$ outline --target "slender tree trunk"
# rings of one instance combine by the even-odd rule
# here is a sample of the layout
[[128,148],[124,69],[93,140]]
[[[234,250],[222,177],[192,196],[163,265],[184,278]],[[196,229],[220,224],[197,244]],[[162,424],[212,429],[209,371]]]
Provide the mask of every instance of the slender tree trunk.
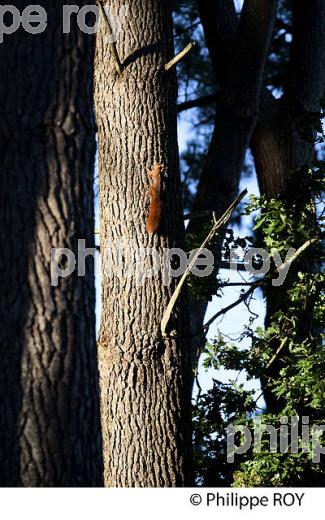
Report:
[[[57,287],[51,286],[51,248],[67,247],[77,256],[77,239],[85,239],[88,246],[93,244],[93,191],[92,184],[95,148],[95,129],[92,108],[92,76],[93,38],[82,33],[73,21],[70,35],[62,35],[62,3],[42,2],[48,14],[48,27],[41,35],[31,35],[21,29],[0,44],[1,154],[0,179],[0,240],[1,246],[0,269],[0,473],[0,486],[93,486],[101,484],[101,452],[97,362],[94,315],[94,280],[93,263],[88,263],[85,277],[78,277],[76,273],[60,281]],[[21,11],[28,3],[20,1],[15,4]],[[80,7],[88,2],[78,2]]]
[[[184,235],[182,216],[176,125],[176,90],[175,71],[164,72],[163,67],[173,56],[172,20],[167,0],[134,0],[129,7],[117,40],[117,49],[124,66],[123,74],[118,78],[110,47],[105,39],[107,27],[102,25],[99,33],[96,64],[96,108],[99,133],[99,156],[101,211],[101,251],[111,248],[119,241],[134,245],[135,249],[146,247],[154,248],[161,256],[165,248],[182,247]],[[173,316],[166,339],[161,337],[160,326],[164,311],[175,288],[175,278],[169,286],[164,286],[161,272],[140,285],[133,276],[126,278],[114,271],[110,274],[103,267],[103,307],[99,346],[102,402],[102,422],[104,449],[105,481],[106,486],[181,486],[190,483],[191,438],[190,433],[190,350],[188,338],[188,323],[185,298],[181,298]],[[162,223],[158,232],[150,236],[146,230],[146,218],[148,210],[146,192],[149,182],[145,167],[152,167],[155,161],[163,165],[163,204]],[[110,14],[116,15],[124,2],[120,0],[109,2]],[[151,266],[150,258],[147,267]]]

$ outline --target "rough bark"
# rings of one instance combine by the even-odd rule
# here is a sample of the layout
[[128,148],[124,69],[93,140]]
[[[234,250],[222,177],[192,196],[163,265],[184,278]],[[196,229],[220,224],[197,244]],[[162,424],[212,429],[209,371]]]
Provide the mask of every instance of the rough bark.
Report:
[[[62,2],[47,2],[41,2],[48,14],[48,27],[41,35],[30,35],[21,28],[14,34],[6,37],[0,47],[0,97],[1,101],[0,234],[1,251],[0,266],[1,287],[0,298],[0,486],[95,486],[101,484],[102,475],[97,362],[94,315],[94,275],[92,262],[88,263],[85,277],[78,277],[76,273],[61,281],[57,287],[51,286],[50,267],[51,248],[68,247],[77,255],[77,239],[85,239],[88,246],[93,245],[93,191],[92,184],[95,148],[95,130],[92,106],[92,76],[93,38],[82,33],[73,21],[71,34],[62,35]],[[20,0],[14,4],[22,11],[29,3]],[[88,2],[78,2],[80,7]]]
[[[117,49],[123,65],[122,76],[117,75],[110,49],[105,40],[107,29],[103,24],[98,35],[96,66],[96,108],[99,136],[99,154],[101,221],[100,235],[102,256],[107,249],[121,240],[138,248],[145,247],[155,248],[161,255],[164,248],[182,247],[184,234],[179,173],[176,124],[176,92],[175,71],[164,72],[163,67],[173,56],[172,20],[167,0],[134,0],[130,5],[117,40]],[[101,384],[101,406],[104,449],[105,486],[134,487],[180,486],[191,483],[190,388],[190,365],[186,303],[184,297],[180,300],[166,338],[161,338],[160,327],[162,316],[175,287],[175,280],[164,288],[161,273],[137,285],[135,277],[125,278],[114,271],[109,275],[103,264],[102,313],[99,345]],[[149,182],[145,167],[152,167],[155,161],[163,165],[163,210],[162,223],[159,233],[150,236],[146,230],[148,207],[146,192]],[[124,2],[116,0],[109,3],[110,13],[116,14]],[[152,264],[150,258],[147,267]]]

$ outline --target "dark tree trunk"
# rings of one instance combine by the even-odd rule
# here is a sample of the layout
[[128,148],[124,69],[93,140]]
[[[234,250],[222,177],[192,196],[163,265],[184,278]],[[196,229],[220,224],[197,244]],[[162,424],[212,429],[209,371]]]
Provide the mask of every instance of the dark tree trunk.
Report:
[[[271,198],[292,196],[291,192],[287,193],[291,176],[297,169],[308,166],[313,156],[314,147],[313,140],[315,134],[312,128],[306,129],[306,123],[320,111],[320,101],[325,93],[325,3],[321,0],[313,0],[309,2],[298,0],[293,3],[293,39],[288,82],[282,98],[270,105],[269,110],[264,110],[266,117],[260,118],[255,130],[251,144],[261,193]],[[280,287],[268,287],[266,291],[267,308],[266,325],[270,324],[275,313],[282,310],[285,314],[288,304],[288,290],[298,271],[314,272],[320,268],[302,257],[294,263],[284,284]],[[282,408],[282,401],[276,398],[267,385],[269,378],[276,379],[282,366],[280,361],[275,361],[263,380],[264,394],[269,411],[275,413]],[[311,314],[306,310],[299,332],[302,342],[311,332]],[[310,229],[314,231],[314,237],[318,233],[315,216],[311,211],[310,220]],[[305,206],[310,205],[309,194],[306,193]],[[274,352],[280,345],[274,343]],[[304,196],[300,193],[300,199]]]
[[[258,86],[263,78],[264,66],[260,52],[270,35],[265,29],[266,11],[261,4],[250,0],[245,2],[238,29],[236,16],[232,0],[198,0],[199,11],[216,76],[224,93],[220,95],[216,124],[195,204],[196,209],[212,207],[221,214],[237,187],[245,150],[249,143],[254,157],[261,194],[270,198],[285,194],[291,174],[296,169],[307,164],[312,157],[313,145],[305,140],[302,135],[307,118],[319,111],[320,99],[324,94],[325,56],[325,32],[324,28],[325,4],[320,0],[307,3],[302,0],[293,3],[293,40],[289,79],[282,100],[275,99],[269,91],[262,87],[258,98]],[[267,326],[276,311],[286,308],[289,276],[283,288],[270,288],[267,292]],[[270,410],[276,411],[281,405],[267,389],[268,376],[275,377],[279,370],[277,363],[272,363],[272,370],[263,381],[266,400]],[[195,302],[191,316],[195,329],[199,330],[205,313],[206,303],[200,300]],[[251,22],[244,24],[247,12],[251,13]],[[291,269],[291,274],[299,268],[299,261]],[[240,111],[231,113],[230,108],[240,107]],[[258,107],[258,115],[254,118],[254,106]],[[313,270],[315,266],[304,266],[304,270]],[[228,102],[232,92],[235,103]],[[193,349],[203,341],[199,337]],[[315,226],[315,219],[311,216],[311,226]],[[192,232],[197,223],[188,227]],[[246,33],[240,28],[246,25]],[[310,130],[309,139],[314,134]],[[254,21],[257,25],[253,31]],[[308,324],[303,329],[308,330]]]
[[[87,263],[86,276],[78,277],[76,273],[60,281],[57,287],[51,286],[51,248],[69,247],[77,256],[77,239],[85,239],[88,247],[93,246],[93,173],[95,146],[95,128],[92,107],[92,80],[93,38],[82,33],[73,21],[70,35],[62,35],[62,2],[44,1],[43,5],[48,14],[48,28],[40,35],[27,34],[23,29],[6,37],[0,46],[1,152],[0,181],[0,241],[1,245],[0,276],[0,486],[100,486],[102,477],[97,358],[95,339],[94,294],[94,275],[92,262]],[[14,2],[21,11],[28,2]],[[80,7],[88,2],[78,2]]]
[[[123,74],[118,78],[110,47],[106,41],[107,27],[102,26],[98,39],[96,67],[96,108],[99,131],[99,154],[101,209],[101,254],[121,240],[138,248],[151,246],[162,255],[164,248],[183,247],[184,230],[182,214],[176,127],[176,90],[175,71],[164,72],[163,67],[173,56],[172,20],[167,0],[134,0],[130,5],[117,40],[117,49],[124,66]],[[185,298],[181,298],[174,312],[166,338],[161,337],[160,329],[161,319],[176,285],[176,280],[164,288],[161,272],[138,287],[134,276],[129,279],[106,273],[103,268],[103,308],[99,346],[102,404],[102,421],[105,467],[105,485],[110,486],[181,486],[191,483],[190,461],[191,457],[190,352],[188,336],[188,323]],[[146,229],[148,206],[146,192],[149,182],[145,167],[152,167],[155,161],[163,165],[163,209],[161,226],[158,233],[149,235]],[[108,4],[111,13],[116,14],[124,1],[114,0]]]

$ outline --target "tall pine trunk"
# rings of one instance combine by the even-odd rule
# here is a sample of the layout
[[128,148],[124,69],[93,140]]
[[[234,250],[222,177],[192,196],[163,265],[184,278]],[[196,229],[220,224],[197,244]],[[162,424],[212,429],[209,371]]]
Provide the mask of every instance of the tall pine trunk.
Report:
[[[48,28],[40,35],[30,35],[22,29],[7,37],[0,46],[0,97],[1,101],[0,136],[1,159],[0,174],[0,279],[0,486],[92,486],[101,484],[101,454],[97,360],[94,317],[94,278],[93,265],[88,263],[85,277],[78,277],[76,273],[60,281],[57,287],[51,286],[51,248],[69,247],[77,256],[77,239],[85,239],[89,247],[93,242],[93,171],[95,147],[95,129],[92,106],[92,80],[93,38],[82,33],[73,21],[70,34],[62,35],[62,3],[46,1],[42,4],[48,13]],[[21,11],[28,3],[21,0],[15,4]],[[78,2],[80,7],[88,2]]]
[[[101,219],[100,237],[102,254],[121,240],[138,248],[152,247],[162,254],[165,248],[182,247],[184,234],[179,173],[176,119],[176,90],[175,71],[164,72],[163,67],[173,56],[172,18],[167,0],[134,0],[129,7],[117,39],[117,49],[123,64],[123,73],[119,76],[115,68],[110,46],[105,38],[108,34],[107,26],[102,24],[98,39],[96,66],[96,107],[99,136],[99,152]],[[114,270],[110,275],[103,264],[103,306],[99,344],[103,441],[104,445],[105,485],[110,486],[180,486],[190,483],[190,455],[191,451],[190,422],[190,346],[187,336],[189,327],[185,299],[181,298],[172,318],[167,337],[161,338],[160,326],[163,313],[175,288],[176,280],[164,287],[161,273],[146,280],[143,285],[137,284],[135,277],[127,278],[119,276]],[[148,207],[146,192],[149,182],[145,167],[152,167],[155,161],[163,165],[163,205],[162,224],[158,233],[151,235],[146,231],[146,218]],[[108,4],[110,14],[116,15],[125,2],[114,0]]]

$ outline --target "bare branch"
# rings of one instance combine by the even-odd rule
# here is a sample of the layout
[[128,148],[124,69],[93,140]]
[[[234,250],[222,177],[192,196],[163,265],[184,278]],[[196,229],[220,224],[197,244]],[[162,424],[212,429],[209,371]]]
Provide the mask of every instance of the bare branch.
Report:
[[242,263],[230,264],[230,262],[225,261],[221,261],[219,264],[219,268],[222,269],[226,269],[230,270],[232,267],[233,264],[235,270],[238,271],[246,271],[247,273],[246,264]]
[[[117,49],[116,44],[113,40],[110,44],[115,64],[115,67],[119,75],[121,75],[123,70],[123,67],[120,60]],[[109,19],[104,6],[103,0],[98,0],[98,3],[103,16],[109,30],[109,35],[112,36],[113,34],[113,30]]]
[[188,110],[194,108],[206,106],[217,102],[217,96],[216,94],[212,94],[210,95],[202,96],[202,97],[180,103],[177,107],[177,112],[180,113],[183,111]]
[[252,282],[245,282],[239,283],[241,282],[235,283],[225,283],[227,282],[219,284],[218,283],[218,288],[229,287],[249,286],[253,285],[252,284]]
[[247,189],[245,189],[236,199],[229,207],[224,214],[213,226],[208,235],[196,253],[187,267],[177,286],[175,291],[166,309],[162,319],[161,326],[161,332],[163,337],[167,336],[166,335],[166,328],[168,324],[172,312],[176,302],[180,294],[182,288],[189,274],[201,252],[214,236],[221,227],[225,225],[226,222],[228,222],[234,210],[247,193]]
[[265,279],[261,280],[259,280],[253,284],[251,286],[246,292],[241,295],[239,299],[235,301],[231,304],[224,308],[219,311],[206,322],[203,327],[204,332],[207,333],[212,323],[221,316],[225,314],[237,306],[242,303],[254,292],[256,288],[260,286],[264,283]]
[[215,212],[211,209],[206,209],[208,210],[195,212],[189,213],[184,215],[183,218],[185,221],[193,219],[202,218],[210,216]]
[[267,370],[271,367],[274,362],[278,357],[281,352],[285,346],[288,338],[286,338],[281,341],[280,345],[273,356],[269,362],[266,367],[266,371]]
[[[269,281],[276,271],[272,271],[272,273],[270,273],[261,279],[251,284],[251,288],[241,295],[239,299],[235,301],[231,304],[217,312],[214,316],[211,317],[203,327],[204,333],[208,332],[210,326],[215,320],[240,304],[246,301],[249,296],[252,295],[256,288],[260,287],[268,281]],[[282,264],[277,269],[278,273],[283,270],[287,269],[305,250],[313,244],[321,240],[321,237],[316,237],[305,242],[287,261]]]
[[169,71],[172,67],[176,66],[178,62],[185,57],[196,45],[196,43],[194,42],[190,42],[187,46],[170,61],[164,66],[165,71]]
[[278,271],[279,273],[284,270],[287,270],[294,261],[309,247],[313,244],[321,240],[322,239],[318,237],[309,240],[304,243],[289,259],[279,266]]

